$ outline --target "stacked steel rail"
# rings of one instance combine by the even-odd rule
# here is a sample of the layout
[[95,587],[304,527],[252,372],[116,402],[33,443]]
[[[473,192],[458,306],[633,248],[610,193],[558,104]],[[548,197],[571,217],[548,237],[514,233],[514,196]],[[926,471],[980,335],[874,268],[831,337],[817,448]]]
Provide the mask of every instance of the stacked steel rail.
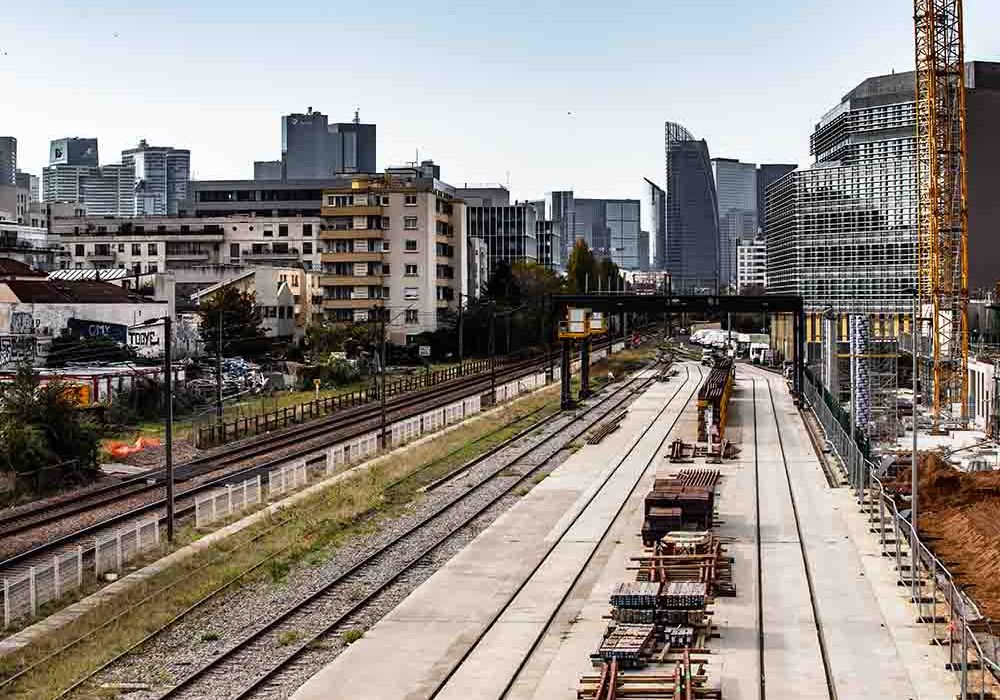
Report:
[[735,378],[733,361],[729,358],[725,358],[716,362],[701,388],[698,397],[698,442],[718,443],[724,438],[728,412],[728,405]]
[[[576,696],[581,700],[613,700],[617,698],[662,698],[670,700],[721,699],[721,690],[710,685],[706,669],[710,652],[707,647],[713,633],[709,608],[716,595],[732,595],[731,560],[725,556],[721,542],[711,531],[711,509],[706,517],[701,499],[676,501],[678,531],[652,533],[648,527],[651,509],[657,509],[664,495],[678,488],[707,489],[713,493],[710,508],[714,508],[714,491],[720,477],[719,469],[684,469],[673,478],[656,480],[646,500],[647,517],[642,534],[648,545],[643,555],[632,558],[635,580],[619,583],[610,595],[611,621],[591,660],[600,673],[583,675]],[[704,531],[680,530],[691,521],[708,526]]]

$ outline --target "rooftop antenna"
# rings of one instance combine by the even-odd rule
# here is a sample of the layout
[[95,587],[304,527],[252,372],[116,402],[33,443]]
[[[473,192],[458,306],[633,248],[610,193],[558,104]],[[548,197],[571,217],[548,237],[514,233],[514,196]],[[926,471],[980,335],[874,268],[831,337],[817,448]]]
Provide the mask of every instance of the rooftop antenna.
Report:
[[356,125],[360,124],[359,109],[357,106],[355,110],[354,120],[354,124],[356,124]]
[[510,188],[510,171],[508,170],[504,172],[506,172],[506,186],[509,191]]

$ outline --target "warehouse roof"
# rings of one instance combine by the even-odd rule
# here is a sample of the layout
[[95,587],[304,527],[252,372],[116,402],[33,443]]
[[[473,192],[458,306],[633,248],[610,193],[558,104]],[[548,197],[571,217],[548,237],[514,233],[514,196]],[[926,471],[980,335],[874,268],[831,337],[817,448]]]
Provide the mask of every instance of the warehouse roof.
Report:
[[154,301],[135,292],[109,283],[97,281],[21,280],[0,281],[0,286],[6,286],[20,302],[42,304],[77,303],[155,303]]

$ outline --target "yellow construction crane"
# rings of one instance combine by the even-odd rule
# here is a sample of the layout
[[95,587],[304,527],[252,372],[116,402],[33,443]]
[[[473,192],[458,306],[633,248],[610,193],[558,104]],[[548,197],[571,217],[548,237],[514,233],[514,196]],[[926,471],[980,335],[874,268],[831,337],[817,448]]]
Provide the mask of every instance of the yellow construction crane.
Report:
[[[930,324],[932,343],[928,350],[933,382],[933,420],[935,429],[939,427],[943,415],[955,416],[953,406],[959,403],[962,422],[966,420],[968,391],[968,314],[966,107],[962,0],[914,0],[916,72],[917,172],[918,188],[917,290],[923,324]],[[914,331],[915,348],[918,334]]]

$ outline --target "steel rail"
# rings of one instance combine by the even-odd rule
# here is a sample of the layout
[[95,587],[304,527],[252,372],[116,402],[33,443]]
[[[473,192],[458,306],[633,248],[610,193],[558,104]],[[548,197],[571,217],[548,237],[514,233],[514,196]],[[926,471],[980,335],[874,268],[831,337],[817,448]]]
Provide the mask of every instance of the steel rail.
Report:
[[[513,459],[491,473],[472,487],[448,501],[308,596],[270,620],[266,624],[188,675],[160,696],[159,700],[175,697],[205,675],[276,628],[287,619],[323,597],[393,548],[463,502],[471,495],[487,484],[492,482],[512,465],[524,459],[550,441],[539,441],[529,446]],[[322,628],[320,632],[298,642],[286,657],[247,687],[240,690],[234,700],[248,697],[307,650],[312,643],[348,621],[383,591],[506,496],[554,458],[558,452],[536,465],[462,521],[449,529],[445,534],[415,555],[408,554],[406,563],[362,598]],[[584,416],[601,409],[634,383],[640,381],[647,387],[654,379],[637,377],[585,411]],[[576,430],[570,441],[583,434],[610,411],[621,405],[635,392],[630,391],[581,429]],[[574,421],[567,424],[566,430],[575,425],[584,417],[578,415]],[[499,447],[493,454],[498,454],[504,447]]]

